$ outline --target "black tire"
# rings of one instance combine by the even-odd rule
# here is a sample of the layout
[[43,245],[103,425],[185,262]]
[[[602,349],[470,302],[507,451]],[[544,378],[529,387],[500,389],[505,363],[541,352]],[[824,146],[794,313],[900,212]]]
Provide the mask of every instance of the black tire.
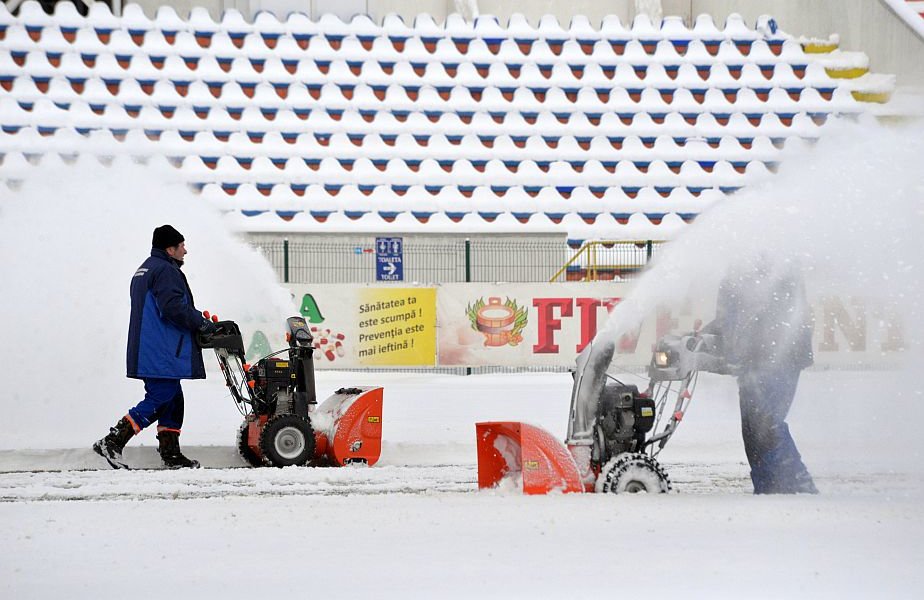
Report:
[[246,418],[238,430],[236,442],[238,453],[244,463],[250,466],[255,467],[263,466],[263,460],[251,449],[247,443],[247,431],[251,420]]
[[314,433],[309,421],[305,418],[292,414],[285,414],[276,416],[268,420],[262,431],[260,439],[260,445],[265,464],[278,467],[291,466],[303,466],[314,457],[315,444]]
[[636,453],[622,453],[613,458],[602,468],[595,487],[596,491],[602,493],[667,493],[672,489],[670,481],[667,475],[656,460],[644,454]]

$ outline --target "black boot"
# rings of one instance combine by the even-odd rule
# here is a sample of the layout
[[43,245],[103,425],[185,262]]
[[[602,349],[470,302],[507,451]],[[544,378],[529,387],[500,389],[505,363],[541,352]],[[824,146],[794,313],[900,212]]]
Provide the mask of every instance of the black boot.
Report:
[[125,446],[128,442],[135,434],[132,424],[127,417],[123,417],[115,426],[111,428],[109,434],[95,443],[94,442],[93,449],[96,453],[105,458],[111,467],[117,469],[129,469],[122,457],[122,452]]
[[181,451],[179,443],[179,433],[175,431],[169,431],[165,430],[158,433],[157,438],[159,442],[159,447],[158,451],[165,466],[172,469],[181,468],[198,468],[200,465],[198,461],[192,460],[184,456]]

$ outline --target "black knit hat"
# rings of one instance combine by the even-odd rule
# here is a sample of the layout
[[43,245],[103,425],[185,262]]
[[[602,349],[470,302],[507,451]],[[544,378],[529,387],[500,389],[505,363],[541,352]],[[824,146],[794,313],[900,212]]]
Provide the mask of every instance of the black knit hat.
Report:
[[152,240],[152,247],[163,250],[170,247],[176,246],[185,241],[183,235],[170,225],[166,224],[154,229]]

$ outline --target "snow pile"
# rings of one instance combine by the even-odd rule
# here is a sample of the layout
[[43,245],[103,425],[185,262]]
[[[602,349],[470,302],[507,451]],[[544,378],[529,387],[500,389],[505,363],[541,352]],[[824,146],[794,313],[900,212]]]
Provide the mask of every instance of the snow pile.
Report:
[[830,70],[868,69],[870,65],[869,57],[866,53],[845,51],[837,49],[829,53],[820,54],[817,60],[819,64]]
[[804,36],[799,36],[796,40],[803,46],[812,46],[837,47],[840,43],[840,34],[830,34],[827,38]]
[[[885,74],[868,73],[857,78],[845,80],[842,84],[844,89],[869,93],[890,93],[895,90],[897,77],[895,75]],[[907,110],[904,114],[913,114],[912,110]]]

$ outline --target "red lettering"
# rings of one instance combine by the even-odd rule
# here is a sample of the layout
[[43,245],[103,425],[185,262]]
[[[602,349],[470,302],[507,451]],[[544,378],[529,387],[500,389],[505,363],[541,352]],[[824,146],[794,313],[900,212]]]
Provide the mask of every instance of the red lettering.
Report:
[[597,326],[598,310],[601,306],[605,307],[607,314],[611,313],[613,309],[621,300],[621,298],[604,298],[600,299],[590,298],[579,298],[575,300],[580,310],[580,341],[575,350],[579,353],[593,340],[597,333]]
[[[630,331],[622,335],[619,340],[617,346],[618,353],[630,354],[635,353],[640,336],[641,330],[641,324],[634,331]],[[612,312],[617,305],[623,300],[618,296],[617,298],[604,298],[602,302],[606,309],[608,314]]]
[[577,298],[576,302],[580,310],[580,340],[576,348],[576,352],[579,353],[592,341],[596,334],[597,328],[597,311],[601,304],[600,300],[593,298]]
[[605,298],[601,301],[606,308],[608,314],[612,312],[615,307],[621,302],[622,298]]
[[635,354],[641,333],[641,325],[640,325],[633,330],[626,333],[620,337],[617,347],[619,354]]
[[657,311],[656,324],[656,339],[660,339],[674,330],[678,327],[678,319],[673,318],[671,310],[668,307],[660,306]]
[[559,348],[554,339],[554,332],[561,329],[561,319],[555,317],[555,309],[560,309],[560,317],[571,317],[573,313],[573,303],[571,298],[533,298],[533,306],[537,308],[538,317],[537,321],[538,343],[533,346],[533,353],[558,353]]

